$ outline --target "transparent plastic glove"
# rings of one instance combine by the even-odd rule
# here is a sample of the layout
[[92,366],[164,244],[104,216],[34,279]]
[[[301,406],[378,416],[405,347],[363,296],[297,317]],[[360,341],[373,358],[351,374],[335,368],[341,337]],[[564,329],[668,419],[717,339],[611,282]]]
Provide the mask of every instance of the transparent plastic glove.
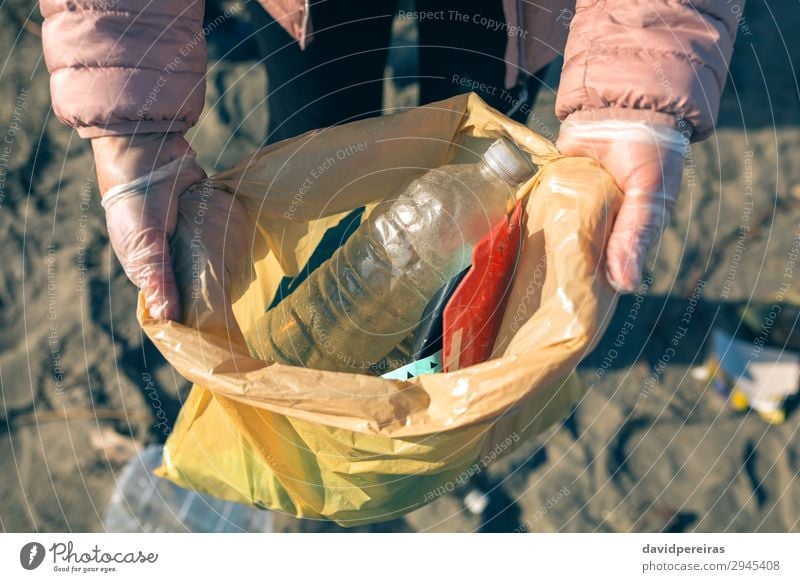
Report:
[[606,250],[606,274],[611,285],[620,292],[627,293],[635,291],[641,282],[644,263],[651,247],[655,245],[668,221],[679,191],[683,165],[683,157],[688,144],[678,131],[667,126],[629,121],[567,121],[562,123],[557,145],[560,152],[566,155],[590,157],[598,161],[612,176],[624,194],[623,203],[615,220]]
[[146,308],[154,319],[180,319],[180,300],[170,258],[169,241],[176,224],[178,196],[192,184],[204,178],[206,173],[194,162],[194,153],[182,137],[175,135],[156,139],[132,140],[126,148],[111,152],[107,149],[98,150],[98,144],[93,142],[108,231],[111,244],[128,278],[143,292]]

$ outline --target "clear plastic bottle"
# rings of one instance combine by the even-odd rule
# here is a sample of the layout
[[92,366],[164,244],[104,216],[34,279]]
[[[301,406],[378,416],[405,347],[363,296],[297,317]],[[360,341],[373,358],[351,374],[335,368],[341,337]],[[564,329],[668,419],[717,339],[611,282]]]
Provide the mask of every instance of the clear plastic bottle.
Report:
[[272,532],[273,513],[219,499],[179,487],[171,482],[152,473],[161,463],[162,446],[150,446],[130,461],[121,472],[116,488],[104,512],[103,524],[106,531],[131,533],[148,532],[192,532],[199,533],[228,532]]
[[444,284],[470,264],[472,249],[502,218],[512,206],[517,187],[532,175],[534,168],[529,158],[507,139],[495,141],[477,163],[447,165],[431,170],[409,183],[403,191],[379,204],[369,217],[343,245],[286,299],[262,316],[245,335],[251,352],[261,359],[322,370],[366,373],[417,325],[428,302]]

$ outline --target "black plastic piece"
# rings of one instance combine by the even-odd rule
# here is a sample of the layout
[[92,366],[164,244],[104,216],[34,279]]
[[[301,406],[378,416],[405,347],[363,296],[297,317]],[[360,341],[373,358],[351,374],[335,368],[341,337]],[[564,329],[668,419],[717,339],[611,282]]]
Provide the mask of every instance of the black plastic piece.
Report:
[[443,314],[447,303],[469,269],[468,267],[454,277],[437,292],[426,307],[412,343],[411,354],[411,361],[419,360],[430,356],[441,350],[443,346]]

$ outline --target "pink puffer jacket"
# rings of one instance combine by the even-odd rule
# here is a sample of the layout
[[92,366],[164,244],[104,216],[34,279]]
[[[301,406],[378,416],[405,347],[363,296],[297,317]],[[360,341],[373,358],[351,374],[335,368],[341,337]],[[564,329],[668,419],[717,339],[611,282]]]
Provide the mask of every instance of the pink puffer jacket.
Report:
[[[515,83],[521,67],[533,73],[567,47],[556,107],[559,119],[644,119],[673,126],[697,141],[712,133],[744,0],[577,0],[539,0],[535,3],[523,2],[523,26],[519,29],[518,0],[503,0],[510,35],[506,53],[508,87]],[[51,91],[54,110],[60,120],[76,129],[82,137],[142,132],[185,131],[196,122],[203,106],[206,57],[203,24],[204,0],[41,0],[45,60],[51,75]],[[313,38],[304,0],[259,0],[278,22],[303,46]]]

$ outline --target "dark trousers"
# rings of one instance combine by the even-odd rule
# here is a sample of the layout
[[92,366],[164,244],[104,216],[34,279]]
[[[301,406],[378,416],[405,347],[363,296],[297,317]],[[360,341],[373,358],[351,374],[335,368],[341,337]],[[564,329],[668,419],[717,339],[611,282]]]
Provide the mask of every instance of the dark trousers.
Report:
[[[298,43],[253,0],[249,4],[260,52],[268,73],[269,143],[295,136],[310,130],[379,115],[382,111],[384,72],[391,40],[391,30],[397,0],[371,0],[367,2],[355,2],[351,0],[325,0],[311,3],[314,39],[304,50],[300,50]],[[504,90],[505,66],[504,55],[507,42],[516,42],[501,24],[505,22],[501,0],[417,0],[416,10],[427,14],[428,18],[418,18],[418,46],[396,50],[416,50],[418,57],[418,80],[420,87],[420,102],[424,104],[474,90],[491,105],[503,112],[510,111],[515,93],[521,93],[521,85],[510,91]],[[538,74],[526,79],[527,103],[510,115],[524,122],[540,83]]]

